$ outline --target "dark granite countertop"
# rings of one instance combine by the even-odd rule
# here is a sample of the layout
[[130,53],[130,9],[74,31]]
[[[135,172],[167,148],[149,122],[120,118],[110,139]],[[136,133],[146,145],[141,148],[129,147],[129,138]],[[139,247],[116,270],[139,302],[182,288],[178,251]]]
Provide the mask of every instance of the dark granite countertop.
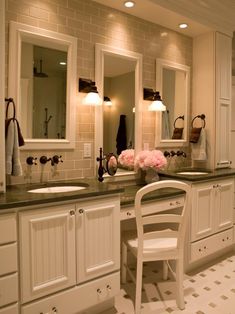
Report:
[[[184,180],[193,182],[202,181],[207,181],[219,178],[225,178],[231,176],[235,176],[235,169],[233,168],[216,169],[216,170],[197,168],[184,168],[186,169],[182,169],[175,171],[165,171],[159,172],[160,176],[161,177],[166,178],[170,178],[180,180]],[[190,175],[180,174],[177,172],[187,172],[185,171],[190,171],[207,172],[207,174],[195,175]]]
[[[21,184],[7,187],[6,193],[0,194],[0,210],[24,207],[29,206],[74,200],[120,193],[121,199],[121,205],[122,207],[133,205],[136,192],[145,185],[134,181],[135,180],[128,181],[98,182],[96,178],[92,178],[90,179],[68,180],[69,181],[50,182],[39,184]],[[198,175],[193,176],[180,174],[172,171],[168,171],[160,172],[160,177],[165,179],[170,178],[180,180],[185,180],[193,183],[202,181],[203,182],[212,180],[218,178],[223,178],[235,176],[235,169],[226,168],[228,169],[208,170],[203,169],[203,171],[208,171],[208,174]],[[85,189],[73,192],[53,193],[29,193],[28,190],[44,187],[55,186],[66,186],[69,185],[80,185],[87,186]],[[145,199],[148,200],[170,198],[182,194],[181,191],[174,189],[163,189],[156,192],[149,193]],[[187,171],[193,169],[185,169],[181,171]],[[197,169],[197,171],[202,171],[202,169]]]
[[[50,182],[39,184],[21,184],[7,187],[6,193],[0,194],[0,209],[7,209],[28,206],[57,202],[61,202],[65,201],[82,199],[91,197],[95,197],[105,195],[120,193],[125,190],[119,186],[114,185],[110,185],[107,183],[102,182],[101,184],[98,180],[94,178],[95,179],[84,179],[65,181],[54,182]],[[44,187],[59,186],[75,186],[77,185],[87,186],[86,188],[78,191],[57,193],[29,193],[28,190]]]

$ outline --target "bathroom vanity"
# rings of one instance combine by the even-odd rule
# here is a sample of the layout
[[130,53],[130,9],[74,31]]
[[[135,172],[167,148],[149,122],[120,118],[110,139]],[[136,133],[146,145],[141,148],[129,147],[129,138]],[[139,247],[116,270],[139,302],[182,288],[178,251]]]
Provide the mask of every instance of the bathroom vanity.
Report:
[[[113,307],[114,297],[120,290],[120,228],[126,221],[129,227],[134,220],[134,198],[137,190],[143,186],[133,182],[121,182],[99,183],[95,180],[80,180],[86,188],[78,191],[63,193],[29,193],[30,185],[9,187],[6,194],[0,196],[0,314],[7,314],[64,313],[68,314],[84,312],[88,309],[90,313],[97,313]],[[219,254],[223,254],[224,250],[231,250],[233,242],[233,213],[234,183],[235,169],[223,169],[204,175],[186,176],[181,174],[169,173],[161,174],[161,179],[173,178],[187,182],[192,188],[192,205],[187,235],[185,261],[186,270],[192,269]],[[184,203],[184,193],[173,189],[165,189],[159,192],[150,193],[145,200],[143,209],[147,215],[156,211],[177,211]]]

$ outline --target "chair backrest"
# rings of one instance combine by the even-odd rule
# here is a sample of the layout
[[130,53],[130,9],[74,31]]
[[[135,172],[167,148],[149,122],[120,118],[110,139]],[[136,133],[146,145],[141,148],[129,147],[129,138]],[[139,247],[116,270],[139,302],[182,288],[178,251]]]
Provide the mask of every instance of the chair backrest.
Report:
[[[173,238],[171,237],[177,238],[177,248],[183,250],[187,219],[189,212],[191,204],[191,189],[189,185],[180,181],[172,180],[164,180],[149,184],[137,191],[135,198],[135,211],[137,228],[138,242],[138,247],[141,252],[143,248],[143,240],[150,238]],[[148,193],[156,191],[165,188],[174,188],[185,192],[184,204],[182,206],[182,210],[178,213],[170,213],[167,211],[163,211],[159,213],[159,210],[155,213],[146,216],[142,211],[142,200],[144,196]],[[156,226],[162,224],[176,225],[176,228],[159,230]],[[151,225],[154,226],[154,230],[148,231],[145,230],[147,225]]]

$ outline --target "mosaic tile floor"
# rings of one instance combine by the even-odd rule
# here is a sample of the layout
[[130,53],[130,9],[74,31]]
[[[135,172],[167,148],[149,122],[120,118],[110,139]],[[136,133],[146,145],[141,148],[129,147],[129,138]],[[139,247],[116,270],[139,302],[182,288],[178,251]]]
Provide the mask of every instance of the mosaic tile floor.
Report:
[[[142,297],[142,309],[141,314],[167,314],[171,313],[176,314],[235,314],[235,254],[216,261],[213,265],[210,265],[205,268],[186,275],[184,281],[184,291],[186,304],[185,308],[182,312],[176,307],[175,296],[175,283],[171,277],[166,281],[162,281],[161,264],[157,263],[147,263],[144,268],[143,288]],[[115,308],[103,314],[134,314],[134,308],[133,304],[135,293],[135,286],[130,280],[128,283],[122,286],[121,293],[115,298]]]

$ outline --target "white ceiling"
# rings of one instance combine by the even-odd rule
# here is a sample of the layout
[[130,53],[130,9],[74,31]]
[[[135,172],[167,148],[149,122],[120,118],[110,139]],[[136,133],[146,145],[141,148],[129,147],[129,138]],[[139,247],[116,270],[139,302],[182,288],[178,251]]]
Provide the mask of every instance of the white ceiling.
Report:
[[[125,8],[123,4],[125,0],[92,0],[94,1],[113,8],[163,26],[185,34],[192,37],[196,36],[211,29],[221,31],[231,35],[235,29],[235,0],[134,0],[136,4],[134,8]],[[189,23],[189,28],[181,31],[177,26],[183,22]]]

